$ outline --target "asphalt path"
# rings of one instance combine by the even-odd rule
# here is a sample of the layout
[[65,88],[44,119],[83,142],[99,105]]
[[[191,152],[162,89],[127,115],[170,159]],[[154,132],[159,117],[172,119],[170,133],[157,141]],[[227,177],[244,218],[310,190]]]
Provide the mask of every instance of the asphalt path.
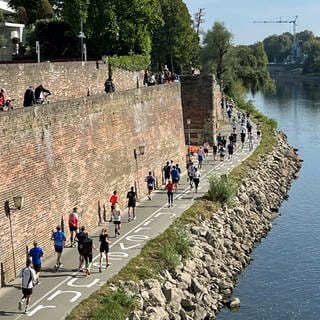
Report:
[[[78,271],[78,248],[65,248],[62,255],[63,268],[58,271],[54,271],[55,256],[43,260],[40,284],[33,289],[31,308],[28,314],[18,310],[18,302],[21,297],[21,280],[17,279],[5,287],[0,289],[0,318],[9,320],[30,318],[35,320],[52,319],[58,320],[63,319],[69,314],[74,307],[97,290],[111,277],[119,272],[131,259],[139,254],[143,246],[151,239],[162,233],[171,223],[193,204],[196,199],[203,196],[207,192],[209,183],[209,177],[214,174],[226,174],[248,157],[259,143],[253,128],[254,137],[253,142],[253,149],[249,150],[248,141],[243,148],[237,146],[232,159],[227,159],[227,154],[224,161],[214,161],[211,149],[209,157],[205,160],[201,169],[201,178],[197,194],[190,187],[185,173],[182,177],[178,190],[174,194],[174,207],[167,208],[167,195],[163,186],[152,193],[152,201],[145,198],[139,202],[136,209],[137,217],[135,221],[128,222],[126,208],[122,213],[121,235],[116,238],[114,232],[113,223],[107,223],[111,243],[110,248],[110,265],[107,269],[104,264],[101,274],[99,270],[99,253],[94,251],[95,255],[90,277]],[[103,226],[99,226],[89,234],[94,240],[97,249],[99,247],[99,234]],[[231,126],[229,124],[225,129],[227,138],[231,130]],[[194,156],[195,164],[197,162]],[[238,137],[238,145],[240,144]]]

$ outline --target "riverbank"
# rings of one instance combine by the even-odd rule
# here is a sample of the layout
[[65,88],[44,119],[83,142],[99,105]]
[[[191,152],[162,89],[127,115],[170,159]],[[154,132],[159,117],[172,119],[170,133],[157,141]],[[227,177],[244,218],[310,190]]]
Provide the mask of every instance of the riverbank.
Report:
[[276,133],[277,142],[275,149],[268,154],[260,157],[256,165],[251,168],[242,182],[232,206],[225,206],[212,215],[212,205],[204,200],[201,205],[204,211],[198,217],[202,219],[200,225],[188,224],[188,236],[192,244],[191,256],[182,263],[172,272],[165,271],[160,279],[150,279],[136,283],[132,281],[120,281],[117,287],[122,289],[130,296],[135,297],[138,303],[135,311],[131,313],[130,319],[134,320],[173,319],[214,319],[218,311],[230,298],[239,274],[250,262],[250,253],[254,247],[268,232],[272,226],[272,222],[281,203],[286,198],[292,182],[301,166],[301,161],[295,150],[289,146],[286,137],[283,133]]

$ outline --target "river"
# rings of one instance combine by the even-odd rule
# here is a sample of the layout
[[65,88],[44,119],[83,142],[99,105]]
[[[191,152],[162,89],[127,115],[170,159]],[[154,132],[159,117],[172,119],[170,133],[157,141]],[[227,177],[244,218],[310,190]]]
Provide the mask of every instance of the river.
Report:
[[232,312],[226,308],[222,309],[217,318],[219,320],[262,320],[266,319],[279,320],[315,320],[320,319],[320,214],[319,206],[320,178],[319,160],[320,152],[320,84],[316,82],[298,81],[277,81],[277,94],[272,97],[260,94],[250,97],[258,109],[266,115],[276,120],[281,131],[285,132],[291,145],[299,149],[299,155],[304,160],[302,168],[299,173],[299,178],[293,182],[289,195],[289,199],[283,203],[280,209],[281,216],[273,222],[273,227],[268,235],[257,247],[252,254],[253,261],[240,276],[233,294],[241,299],[241,307],[239,311]]

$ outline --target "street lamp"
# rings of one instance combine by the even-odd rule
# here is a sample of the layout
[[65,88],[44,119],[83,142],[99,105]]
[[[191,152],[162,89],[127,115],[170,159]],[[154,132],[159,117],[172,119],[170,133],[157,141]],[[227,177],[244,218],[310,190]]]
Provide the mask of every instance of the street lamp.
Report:
[[134,149],[134,158],[137,159],[137,156],[140,155],[144,155],[145,150],[145,146],[144,145],[140,145],[138,148],[138,150],[136,149]]
[[11,211],[21,210],[22,206],[23,206],[24,198],[21,196],[14,196],[13,199],[14,207],[10,207],[9,199],[4,202],[4,210],[6,215],[9,219],[10,229],[10,235],[11,243],[12,255],[14,272],[15,278],[16,276],[16,264],[15,260],[14,239],[12,228]]
[[191,119],[187,119],[186,122],[187,120],[188,132],[188,155],[190,161],[190,153],[191,137],[191,128],[190,130],[191,123]]
[[83,31],[83,20],[81,17],[80,24],[80,34],[79,32],[78,38],[80,38],[81,46],[81,61],[84,61],[84,55],[86,48],[85,50],[84,43],[84,38],[86,38],[86,37]]

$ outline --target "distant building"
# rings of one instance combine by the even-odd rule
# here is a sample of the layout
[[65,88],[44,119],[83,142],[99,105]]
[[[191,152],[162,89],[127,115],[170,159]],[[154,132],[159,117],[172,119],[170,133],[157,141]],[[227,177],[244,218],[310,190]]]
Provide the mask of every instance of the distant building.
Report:
[[16,11],[8,6],[8,1],[0,0],[0,11],[4,17],[4,22],[0,22],[0,61],[8,61],[12,60],[14,56],[18,55],[19,51],[19,45],[24,42],[24,37],[25,25],[16,23],[6,22],[6,15],[14,15]]

